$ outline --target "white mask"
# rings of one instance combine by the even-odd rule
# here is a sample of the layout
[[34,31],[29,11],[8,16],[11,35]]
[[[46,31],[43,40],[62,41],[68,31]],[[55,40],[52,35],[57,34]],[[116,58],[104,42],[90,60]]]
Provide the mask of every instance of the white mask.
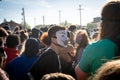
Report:
[[61,30],[56,32],[57,42],[58,44],[64,47],[67,47],[68,43],[67,31],[65,30]]

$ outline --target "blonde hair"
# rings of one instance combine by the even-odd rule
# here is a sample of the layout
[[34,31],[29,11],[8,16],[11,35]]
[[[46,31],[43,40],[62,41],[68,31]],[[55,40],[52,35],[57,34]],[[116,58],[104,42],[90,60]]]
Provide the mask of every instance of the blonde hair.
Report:
[[[79,30],[78,29],[77,34],[80,34],[82,36],[82,40],[81,41],[78,45],[77,47],[77,51],[78,51],[78,49],[82,47],[83,48],[84,48],[89,44],[90,44],[91,41],[88,34],[86,30]],[[76,53],[77,53],[78,52],[76,52]]]
[[120,74],[120,60],[112,60],[114,61],[107,62],[100,67],[97,71],[93,78],[91,79],[94,80],[120,80],[120,76],[119,78]]
[[67,74],[61,73],[49,73],[51,74],[47,74],[43,76],[41,80],[75,80],[72,76]]

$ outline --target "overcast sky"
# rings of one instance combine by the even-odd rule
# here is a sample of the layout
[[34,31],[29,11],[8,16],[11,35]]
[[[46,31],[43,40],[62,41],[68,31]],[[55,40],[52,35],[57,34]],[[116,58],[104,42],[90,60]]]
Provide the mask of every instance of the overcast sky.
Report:
[[71,23],[74,24],[80,24],[80,19],[79,8],[79,4],[80,4],[82,9],[81,11],[82,21],[82,25],[86,25],[87,23],[92,22],[94,17],[100,17],[100,13],[101,9],[103,6],[107,1],[108,0],[4,0],[0,1],[0,23],[2,23],[5,17],[8,21],[12,20],[18,23],[21,23],[22,21],[22,17],[21,12],[22,14],[22,8],[26,9],[25,10],[26,22],[32,26],[33,27],[34,25],[43,24],[43,15],[45,18],[45,24],[59,24],[59,9],[61,12],[61,22],[64,22],[66,20]]

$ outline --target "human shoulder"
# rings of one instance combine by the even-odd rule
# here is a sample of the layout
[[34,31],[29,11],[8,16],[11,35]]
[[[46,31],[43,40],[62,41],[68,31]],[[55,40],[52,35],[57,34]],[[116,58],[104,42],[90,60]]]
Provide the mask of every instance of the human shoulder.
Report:
[[51,49],[46,49],[42,54],[40,57],[45,57],[46,56],[53,55],[55,52]]
[[52,49],[48,49],[44,51],[40,57],[38,61],[41,62],[44,60],[51,60],[53,58],[57,57],[57,55]]
[[84,51],[83,52],[79,65],[79,66],[81,69],[82,70],[85,72],[89,72],[90,68],[92,63],[98,61],[102,58],[103,58],[104,55],[105,58],[109,58],[108,59],[113,57],[114,55],[114,47],[113,49],[114,44],[109,40],[108,39],[105,39],[92,43],[86,47]]
[[116,46],[115,43],[114,43],[108,39],[104,39],[97,41],[90,44],[85,48],[88,50],[97,50],[95,49],[99,50],[102,49],[111,48]]

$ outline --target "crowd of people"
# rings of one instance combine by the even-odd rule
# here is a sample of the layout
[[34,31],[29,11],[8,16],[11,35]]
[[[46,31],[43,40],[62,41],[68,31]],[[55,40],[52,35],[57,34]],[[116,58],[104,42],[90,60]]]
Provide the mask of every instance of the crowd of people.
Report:
[[13,32],[8,29],[3,28],[5,27],[0,27],[0,80],[119,80],[120,70],[120,62],[119,58],[120,54],[119,55],[120,47],[120,2],[119,0],[115,0],[107,3],[103,6],[101,13],[101,23],[99,31],[98,30],[92,39],[86,29],[79,29],[74,25],[68,26],[70,27],[65,27],[58,25],[51,25],[47,28],[43,29],[34,28],[31,30],[22,29],[20,26],[16,26]]

